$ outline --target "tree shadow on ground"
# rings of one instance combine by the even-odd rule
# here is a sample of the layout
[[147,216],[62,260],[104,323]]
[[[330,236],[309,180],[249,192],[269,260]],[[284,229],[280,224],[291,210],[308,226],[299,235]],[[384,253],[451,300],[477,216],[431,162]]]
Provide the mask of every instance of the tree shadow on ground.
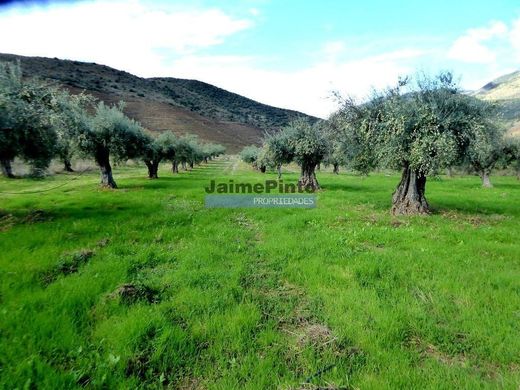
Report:
[[[353,184],[328,182],[324,184],[320,182],[321,189],[325,191],[327,190],[334,191],[340,191],[351,192],[355,191],[357,192],[361,191],[365,191],[370,188],[365,187],[367,186]],[[376,192],[384,193],[386,191],[383,189]]]

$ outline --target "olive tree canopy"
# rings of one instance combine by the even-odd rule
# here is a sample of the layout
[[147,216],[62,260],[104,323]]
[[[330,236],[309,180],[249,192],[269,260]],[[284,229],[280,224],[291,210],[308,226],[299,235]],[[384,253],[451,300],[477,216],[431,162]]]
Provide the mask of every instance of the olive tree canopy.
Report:
[[256,162],[258,158],[260,152],[260,148],[254,145],[252,145],[244,147],[240,153],[240,157],[242,161],[248,164],[251,164],[255,169],[256,167]]
[[471,142],[475,140],[477,132],[488,127],[490,120],[490,112],[484,103],[461,92],[449,72],[443,72],[435,77],[419,76],[415,78],[401,79],[396,87],[382,91],[375,91],[369,100],[363,104],[357,105],[351,100],[346,100],[338,113],[342,118],[344,125],[342,129],[350,141],[358,143],[359,160],[376,161],[379,166],[402,170],[402,178],[393,196],[392,214],[416,214],[427,213],[431,210],[425,197],[426,177],[465,159]]
[[56,89],[36,79],[23,78],[19,64],[5,63],[0,63],[0,164],[3,174],[8,177],[14,177],[11,167],[12,160],[16,157],[20,157],[30,164],[34,173],[40,174],[45,171],[56,152],[57,134],[52,122],[53,114],[52,108],[55,100]]
[[101,178],[101,185],[106,187],[117,188],[116,183],[113,178],[110,160],[111,157],[117,161],[124,161],[129,159],[142,157],[144,152],[147,141],[147,137],[143,129],[139,123],[129,118],[123,113],[124,103],[120,102],[118,105],[108,106],[101,102],[97,105],[95,115],[91,121],[90,126],[80,129],[77,139],[79,148],[86,154],[93,157],[100,168]]
[[489,119],[474,127],[473,131],[469,136],[469,143],[465,154],[465,158],[470,166],[478,173],[482,180],[482,186],[488,188],[492,187],[490,176],[492,170],[503,156],[504,150],[504,129],[499,126],[497,121],[490,120],[495,116],[494,107],[483,101],[474,101],[475,106],[482,105],[481,110],[485,111],[489,111]]
[[280,179],[282,174],[281,169],[282,165],[291,163],[294,158],[294,150],[290,141],[292,129],[288,129],[275,133],[266,135],[263,148],[264,150],[263,156],[267,165],[276,167],[278,174],[278,178]]
[[202,150],[203,162],[207,162],[209,158],[210,160],[221,155],[225,153],[226,149],[223,145],[210,143],[205,143],[207,144],[202,145]]
[[57,135],[56,153],[64,165],[64,171],[73,172],[71,160],[75,152],[76,137],[89,129],[91,118],[87,111],[94,106],[95,101],[93,97],[84,93],[73,95],[65,90],[58,90],[55,96],[53,107],[52,123]]
[[509,136],[504,141],[504,153],[505,161],[506,165],[510,165],[516,172],[518,180],[520,180],[520,136]]
[[327,153],[328,147],[328,143],[322,121],[312,124],[303,119],[297,119],[289,124],[283,131],[288,134],[289,144],[290,148],[294,151],[294,160],[301,168],[301,174],[298,183],[299,190],[307,190],[314,191],[320,188],[315,173],[316,166],[322,162]]

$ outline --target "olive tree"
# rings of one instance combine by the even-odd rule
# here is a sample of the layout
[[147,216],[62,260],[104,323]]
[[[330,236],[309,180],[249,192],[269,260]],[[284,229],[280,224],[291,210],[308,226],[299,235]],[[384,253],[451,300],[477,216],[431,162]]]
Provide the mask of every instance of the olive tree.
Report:
[[263,145],[259,150],[257,159],[254,164],[257,170],[258,170],[262,173],[266,173],[267,167],[274,168],[274,166],[270,160],[269,161],[268,151],[265,145]]
[[[474,131],[469,136],[469,144],[466,153],[466,158],[468,163],[479,175],[482,181],[482,186],[486,188],[493,187],[490,178],[491,171],[500,160],[503,155],[504,148],[503,139],[503,132],[501,128],[495,124],[497,122],[491,120],[486,123],[478,124],[474,127]],[[488,103],[481,101],[475,101],[475,105],[484,105],[489,106]],[[481,109],[485,110],[489,108],[484,107]]]
[[0,91],[0,165],[3,175],[10,178],[14,178],[11,165],[12,160],[20,153],[21,148],[20,141],[21,135],[19,131],[15,130],[16,124],[15,115],[14,111],[15,107],[9,95],[2,84]]
[[72,95],[65,90],[59,90],[56,95],[53,107],[52,123],[57,135],[56,153],[64,166],[64,170],[68,172],[73,172],[71,160],[75,152],[76,139],[77,135],[87,131],[90,125],[90,116],[87,111],[94,105],[94,99],[92,96],[85,94]]
[[355,103],[355,101],[350,99],[340,99],[343,103],[343,109],[331,115],[327,123],[328,132],[331,143],[332,159],[361,174],[366,176],[377,167],[377,159],[371,144],[371,134],[359,123],[364,114]]
[[210,151],[211,149],[210,158],[212,159],[220,156],[225,154],[226,152],[226,147],[220,144],[210,144],[212,145]]
[[325,166],[332,165],[334,174],[339,174],[339,167],[347,164],[345,147],[343,143],[338,141],[331,141],[328,148],[327,153],[323,161]]
[[298,186],[300,190],[314,191],[320,188],[315,172],[316,166],[322,162],[328,150],[328,144],[323,127],[323,123],[319,122],[312,124],[303,119],[297,119],[289,124],[283,131],[289,133],[289,144],[294,153],[294,159],[301,168],[301,174],[298,182]]
[[260,148],[254,145],[250,145],[243,148],[239,155],[240,155],[241,160],[246,163],[251,165],[254,169],[257,169],[257,165],[256,165],[260,151]]
[[5,63],[0,63],[0,164],[3,174],[8,177],[14,177],[11,164],[15,157],[20,157],[30,164],[34,174],[40,175],[45,171],[56,151],[57,135],[52,123],[52,110],[56,89],[51,87],[46,84],[35,79],[23,78],[19,64]]
[[226,149],[225,147],[219,144],[208,143],[203,145],[202,146],[202,151],[203,161],[206,163],[210,160],[221,155],[225,153]]
[[264,140],[264,145],[263,147],[264,151],[263,156],[267,165],[274,166],[277,170],[278,179],[281,179],[282,173],[281,169],[282,165],[291,163],[295,156],[293,145],[289,142],[292,135],[292,129],[289,128],[273,134],[267,134]]
[[188,170],[188,164],[192,164],[197,158],[198,149],[197,138],[195,135],[185,134],[177,139],[176,146],[176,152],[174,160],[171,162],[173,163],[172,170],[174,173],[178,173],[178,166],[180,162],[183,170]]
[[[171,131],[165,131],[158,136],[154,141],[155,146],[157,149],[157,157],[160,161],[164,160],[168,161],[172,163],[175,161],[177,145],[178,139],[175,134]],[[158,167],[158,161],[157,164]]]
[[212,144],[211,153],[210,155],[212,159],[213,158],[218,157],[225,154],[226,152],[226,147],[220,144]]
[[504,154],[506,165],[510,165],[514,169],[516,173],[517,179],[520,180],[520,136],[511,136],[506,138],[504,142]]
[[380,92],[375,91],[370,99],[366,103],[359,105],[352,104],[352,100],[346,100],[339,112],[347,126],[343,127],[348,132],[355,132],[349,139],[360,142],[359,152],[370,151],[380,166],[402,170],[402,177],[393,196],[392,214],[396,215],[429,213],[430,209],[425,194],[427,176],[464,159],[476,130],[486,127],[489,123],[489,110],[474,98],[463,93],[459,90],[450,73],[444,72],[435,77],[420,76],[413,80],[409,78],[400,80],[397,86]]
[[207,163],[209,160],[219,156],[225,153],[226,148],[220,144],[206,143],[199,143],[197,135],[187,135],[187,142],[189,146],[188,150],[189,152],[187,161],[191,169],[195,164],[199,164],[203,162]]
[[145,148],[144,156],[144,161],[148,169],[148,174],[150,179],[154,179],[158,178],[158,168],[161,161],[166,160],[172,162],[175,162],[178,138],[170,131],[162,132],[156,139],[149,136]]
[[205,156],[204,152],[203,147],[198,141],[198,137],[194,134],[192,141],[189,143],[190,147],[190,152],[187,163],[188,163],[190,169],[193,169],[195,164],[199,164],[204,161],[204,156]]
[[323,160],[325,167],[332,165],[334,174],[339,174],[339,168],[341,165],[346,166],[347,162],[346,157],[346,144],[342,137],[339,136],[339,133],[336,128],[337,124],[333,114],[328,120],[322,122],[322,126],[323,132],[327,141],[327,152]]
[[110,162],[111,157],[118,161],[124,161],[129,159],[142,157],[146,148],[147,138],[141,125],[137,122],[129,118],[123,113],[124,103],[120,102],[118,105],[108,106],[101,102],[96,107],[95,117],[93,117],[89,126],[80,130],[77,140],[79,148],[86,154],[93,157],[100,169],[101,179],[101,186],[112,188],[117,188],[117,184],[113,178],[112,169]]
[[158,179],[158,171],[159,165],[163,157],[162,149],[158,139],[151,136],[146,134],[145,138],[142,156],[144,162],[147,167],[148,171],[148,179]]

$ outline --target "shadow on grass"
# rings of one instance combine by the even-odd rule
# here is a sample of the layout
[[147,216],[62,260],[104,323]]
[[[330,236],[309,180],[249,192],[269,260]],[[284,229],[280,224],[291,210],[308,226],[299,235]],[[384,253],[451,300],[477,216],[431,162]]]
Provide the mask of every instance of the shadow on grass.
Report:
[[475,216],[476,215],[486,216],[495,215],[513,215],[518,216],[520,213],[516,212],[511,213],[512,209],[504,210],[504,207],[499,205],[497,206],[490,202],[474,202],[473,200],[472,204],[466,204],[462,206],[458,203],[453,202],[437,202],[432,205],[430,203],[432,215],[443,215],[452,212],[457,212],[462,214]]
[[[322,182],[320,183],[322,190],[327,191],[327,190],[334,191],[341,191],[350,192],[357,191],[355,192],[362,191],[366,191],[368,187],[361,185],[342,183],[336,183],[328,182],[324,183]],[[384,188],[383,190],[377,191],[377,192],[381,193],[385,193]]]
[[156,190],[170,188],[174,189],[175,187],[173,180],[173,178],[161,178],[156,179],[151,179],[147,182],[131,183],[127,183],[119,184],[117,189],[114,190],[114,192],[121,190]]
[[517,184],[509,184],[503,183],[505,184],[499,183],[493,183],[493,189],[503,189],[516,190],[520,189],[520,182],[519,180]]

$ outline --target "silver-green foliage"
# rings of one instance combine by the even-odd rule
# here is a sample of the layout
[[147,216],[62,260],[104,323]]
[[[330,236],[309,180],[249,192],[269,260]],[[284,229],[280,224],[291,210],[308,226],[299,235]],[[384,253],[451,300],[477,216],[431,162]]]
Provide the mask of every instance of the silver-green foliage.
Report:
[[0,159],[7,164],[16,157],[21,157],[33,167],[33,171],[40,174],[47,168],[56,151],[57,135],[52,123],[54,99],[57,90],[37,80],[23,78],[19,64],[5,63],[0,63]]
[[57,135],[56,154],[65,164],[66,168],[70,169],[70,161],[75,153],[76,137],[80,134],[84,133],[90,129],[91,120],[88,111],[94,104],[94,99],[92,96],[85,94],[72,95],[65,90],[58,90],[55,95],[53,108],[52,123]]
[[328,151],[328,141],[325,135],[322,123],[311,124],[307,120],[299,119],[290,123],[283,131],[287,134],[288,144],[290,149],[294,155],[294,159],[300,166],[312,168],[321,163]]
[[504,142],[504,165],[508,165],[512,167],[516,171],[518,179],[520,179],[520,136],[511,136],[506,138]]
[[105,105],[102,101],[97,104],[95,116],[92,119],[90,125],[80,129],[77,140],[80,148],[83,152],[95,158],[98,163],[108,155],[118,161],[141,157],[143,153],[147,139],[144,130],[140,124],[134,120],[129,118],[123,113],[124,105],[123,101],[117,105],[111,106]]
[[260,148],[254,145],[252,145],[244,147],[240,153],[240,157],[243,162],[254,165],[258,158],[260,152]]
[[282,165],[291,163],[295,156],[294,148],[290,141],[291,137],[293,133],[292,128],[288,128],[279,132],[266,135],[264,140],[262,157],[267,166],[277,167]]
[[468,152],[470,144],[476,147],[485,143],[485,137],[479,137],[478,133],[489,128],[492,123],[491,111],[487,104],[461,92],[450,73],[444,72],[435,77],[419,76],[414,79],[402,79],[395,88],[373,93],[369,101],[359,106],[347,100],[339,112],[345,124],[342,129],[351,143],[358,143],[357,150],[360,155],[354,156],[361,161],[375,161],[379,166],[399,169],[406,167],[423,175],[433,174],[462,160]]

